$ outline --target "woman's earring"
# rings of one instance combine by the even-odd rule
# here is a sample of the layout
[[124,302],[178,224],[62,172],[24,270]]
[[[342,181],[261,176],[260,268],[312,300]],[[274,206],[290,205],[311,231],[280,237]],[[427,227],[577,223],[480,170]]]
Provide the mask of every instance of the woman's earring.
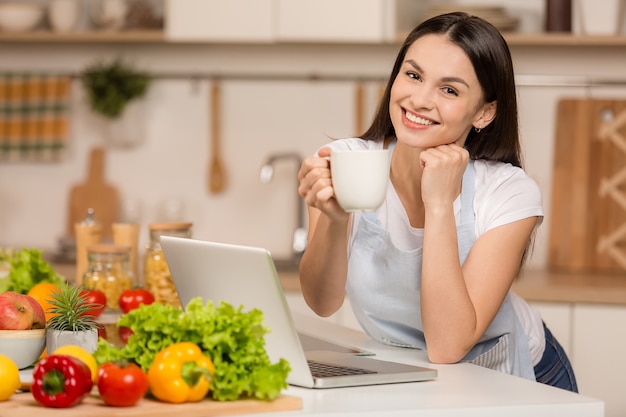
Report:
[[483,128],[476,127],[474,127],[474,131],[477,133],[480,133],[482,129]]

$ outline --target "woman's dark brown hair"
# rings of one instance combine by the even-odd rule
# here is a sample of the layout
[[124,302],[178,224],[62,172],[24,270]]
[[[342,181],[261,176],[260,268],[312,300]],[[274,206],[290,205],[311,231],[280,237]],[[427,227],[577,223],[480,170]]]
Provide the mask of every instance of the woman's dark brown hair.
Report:
[[432,34],[446,35],[449,40],[463,50],[470,59],[482,89],[485,102],[497,101],[496,118],[478,133],[473,128],[466,139],[465,146],[472,159],[483,159],[503,162],[522,167],[518,122],[516,93],[512,60],[508,46],[499,31],[489,23],[482,19],[462,12],[455,12],[434,17],[423,22],[409,34],[401,47],[372,124],[361,138],[371,140],[395,136],[395,131],[390,118],[389,108],[391,88],[399,72],[409,48],[415,41],[425,35]]

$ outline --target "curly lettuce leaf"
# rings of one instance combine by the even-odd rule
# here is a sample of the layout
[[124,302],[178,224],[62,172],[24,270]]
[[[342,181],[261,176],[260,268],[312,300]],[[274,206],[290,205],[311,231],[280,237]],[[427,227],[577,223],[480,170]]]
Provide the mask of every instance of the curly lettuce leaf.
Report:
[[8,275],[2,281],[2,287],[0,291],[14,291],[20,293],[25,294],[35,285],[42,282],[49,282],[60,286],[66,280],[54,270],[48,262],[43,259],[41,250],[24,248],[19,251],[12,254],[9,258],[10,267]]
[[210,301],[203,305],[201,298],[195,298],[188,303],[184,312],[174,307],[157,303],[143,305],[118,319],[118,326],[128,326],[134,331],[126,346],[118,350],[102,338],[94,355],[99,364],[112,360],[125,359],[134,361],[146,372],[159,351],[176,342],[189,341],[198,344],[206,355],[212,359],[215,369],[211,394],[213,399],[222,401],[239,399],[244,396],[267,400],[275,399],[287,385],[286,378],[290,370],[289,362],[282,359],[272,365],[265,349],[264,335],[270,330],[263,326],[263,313],[257,309],[244,312],[242,307],[236,308],[222,301],[217,307]]

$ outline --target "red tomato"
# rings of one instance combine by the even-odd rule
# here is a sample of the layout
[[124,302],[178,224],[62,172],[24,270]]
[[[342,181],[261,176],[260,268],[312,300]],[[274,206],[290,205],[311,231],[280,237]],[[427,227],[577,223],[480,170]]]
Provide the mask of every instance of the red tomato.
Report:
[[106,327],[105,329],[104,325],[99,325],[98,328],[98,338],[100,338],[107,339],[108,335],[107,334]]
[[120,338],[124,345],[127,344],[127,343],[129,339],[134,333],[131,328],[124,326],[120,326],[118,329],[118,334]]
[[152,304],[155,300],[154,296],[148,290],[141,288],[132,289],[124,290],[121,294],[119,300],[119,306],[123,313],[128,313],[128,312],[137,308],[142,304],[146,304],[147,305]]
[[149,383],[146,373],[138,366],[131,362],[122,361],[120,362],[108,362],[101,365],[98,370],[98,381],[97,386],[101,397],[106,404],[111,406],[126,407],[134,405],[147,394]]
[[85,294],[87,303],[95,306],[88,312],[84,315],[90,315],[94,317],[98,317],[102,314],[106,307],[106,296],[104,292],[100,290],[96,289],[87,289],[81,291],[81,295]]

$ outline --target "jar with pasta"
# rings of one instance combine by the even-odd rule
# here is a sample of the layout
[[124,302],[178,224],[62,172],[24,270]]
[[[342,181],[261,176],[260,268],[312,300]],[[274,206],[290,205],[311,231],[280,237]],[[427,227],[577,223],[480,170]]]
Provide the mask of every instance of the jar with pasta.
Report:
[[180,308],[181,304],[166,261],[161,247],[160,240],[161,235],[187,238],[191,238],[191,229],[192,223],[158,223],[149,225],[150,241],[146,249],[144,271],[144,281],[145,287],[155,296],[155,301],[164,304],[169,304]]
[[102,291],[106,297],[106,307],[111,310],[119,310],[119,297],[124,290],[132,288],[134,284],[134,277],[129,264],[131,247],[126,246],[107,244],[88,245],[87,250],[88,266],[83,278],[83,285],[88,289],[97,289]]

